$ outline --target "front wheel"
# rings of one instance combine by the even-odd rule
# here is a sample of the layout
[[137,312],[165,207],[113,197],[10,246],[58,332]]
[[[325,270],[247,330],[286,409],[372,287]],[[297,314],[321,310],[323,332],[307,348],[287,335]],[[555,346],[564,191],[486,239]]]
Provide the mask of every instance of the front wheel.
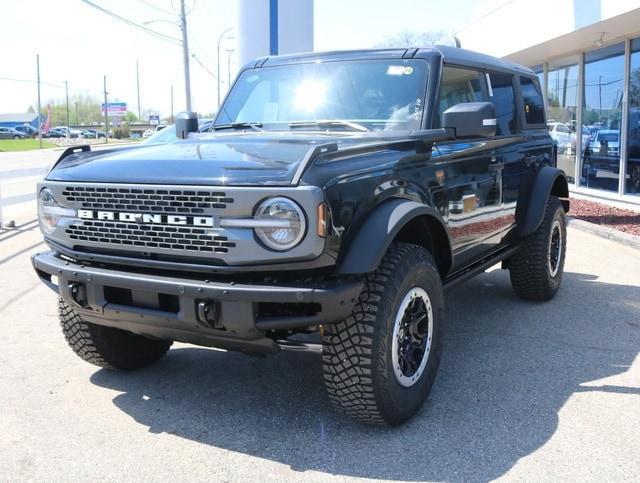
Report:
[[566,226],[564,210],[558,198],[552,195],[548,200],[544,217],[536,231],[524,240],[523,244],[510,260],[508,264],[512,286],[518,296],[524,299],[538,301],[546,301],[553,298],[560,286],[564,269],[566,250]]
[[18,140],[22,138],[21,137],[17,135],[14,135],[13,138],[14,140]]
[[94,324],[87,322],[70,306],[63,300],[59,298],[59,318],[64,336],[72,350],[82,359],[97,366],[110,369],[133,370],[145,367],[155,362],[163,356],[172,345],[172,341],[153,339],[114,328]]
[[440,276],[430,253],[421,247],[407,243],[394,243],[389,249],[377,270],[366,277],[365,286],[350,317],[339,323],[325,327],[323,339],[323,369],[325,385],[331,402],[339,410],[363,422],[395,425],[403,423],[417,412],[427,397],[435,379],[442,349],[444,326],[444,299]]

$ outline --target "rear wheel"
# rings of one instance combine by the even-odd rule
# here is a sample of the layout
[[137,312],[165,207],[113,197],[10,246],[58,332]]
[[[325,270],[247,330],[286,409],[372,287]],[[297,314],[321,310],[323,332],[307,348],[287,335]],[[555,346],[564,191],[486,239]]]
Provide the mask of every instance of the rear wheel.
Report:
[[566,251],[566,226],[564,210],[558,198],[552,195],[548,201],[544,217],[538,229],[524,241],[522,246],[509,262],[510,279],[515,292],[520,297],[529,300],[542,301],[551,300],[560,286],[563,274]]
[[59,317],[63,333],[69,345],[78,356],[89,363],[105,368],[127,370],[133,370],[145,367],[155,362],[163,356],[172,345],[172,341],[148,338],[135,334],[117,329],[85,322],[76,311],[63,300],[59,298]]
[[13,138],[15,140],[17,140],[21,138],[20,136],[16,135],[14,135]]
[[441,354],[444,328],[444,301],[440,276],[430,253],[417,245],[397,242],[391,246],[377,270],[366,278],[365,286],[351,316],[342,322],[326,327],[323,338],[323,368],[325,384],[331,402],[339,410],[361,421],[373,423],[394,425],[403,423],[417,412],[427,397],[435,378]]

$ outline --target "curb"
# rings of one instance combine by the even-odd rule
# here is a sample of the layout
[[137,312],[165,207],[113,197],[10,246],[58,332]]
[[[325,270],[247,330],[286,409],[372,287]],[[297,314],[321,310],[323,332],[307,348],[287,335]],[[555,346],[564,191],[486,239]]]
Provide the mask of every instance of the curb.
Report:
[[607,239],[617,242],[634,249],[640,250],[640,236],[631,235],[617,230],[581,220],[570,217],[567,217],[567,222],[570,227]]

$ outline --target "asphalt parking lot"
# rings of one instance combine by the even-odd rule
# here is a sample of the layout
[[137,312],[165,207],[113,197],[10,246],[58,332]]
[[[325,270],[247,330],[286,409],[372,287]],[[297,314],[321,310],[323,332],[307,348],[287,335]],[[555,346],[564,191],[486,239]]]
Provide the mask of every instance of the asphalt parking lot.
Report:
[[513,296],[506,271],[494,270],[449,293],[446,347],[440,372],[429,400],[417,417],[402,427],[392,429],[363,426],[333,412],[322,389],[319,357],[309,354],[284,353],[265,359],[177,344],[158,365],[129,375],[98,369],[79,360],[66,345],[57,323],[55,295],[39,282],[29,265],[29,254],[44,249],[34,222],[0,233],[0,481],[77,481],[242,480],[246,481],[375,479],[481,481],[499,478],[506,480],[639,481],[640,469],[640,252],[569,228],[569,251],[563,288],[550,304],[524,303]]

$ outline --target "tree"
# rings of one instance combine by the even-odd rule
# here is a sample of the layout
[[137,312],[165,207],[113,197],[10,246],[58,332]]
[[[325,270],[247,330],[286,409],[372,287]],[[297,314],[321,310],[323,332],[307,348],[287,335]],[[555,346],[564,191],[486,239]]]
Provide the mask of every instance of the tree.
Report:
[[129,111],[128,110],[124,118],[124,121],[129,122],[134,122],[138,121],[138,117],[133,112]]
[[436,30],[421,32],[405,29],[394,34],[385,36],[383,40],[373,46],[377,48],[393,48],[416,47],[430,45],[438,43],[449,44],[453,44],[454,37],[443,30]]
[[[78,117],[83,124],[93,124],[102,122],[103,117],[99,100],[92,96],[85,94],[78,94],[73,96],[69,100],[70,119],[75,121],[75,105],[77,102],[77,107]],[[67,116],[66,107],[66,100],[62,98],[60,99],[52,99],[45,103],[44,106],[50,105],[51,111],[51,122],[52,126],[62,125],[66,125]],[[47,109],[45,106],[42,115],[45,120],[47,113]]]

